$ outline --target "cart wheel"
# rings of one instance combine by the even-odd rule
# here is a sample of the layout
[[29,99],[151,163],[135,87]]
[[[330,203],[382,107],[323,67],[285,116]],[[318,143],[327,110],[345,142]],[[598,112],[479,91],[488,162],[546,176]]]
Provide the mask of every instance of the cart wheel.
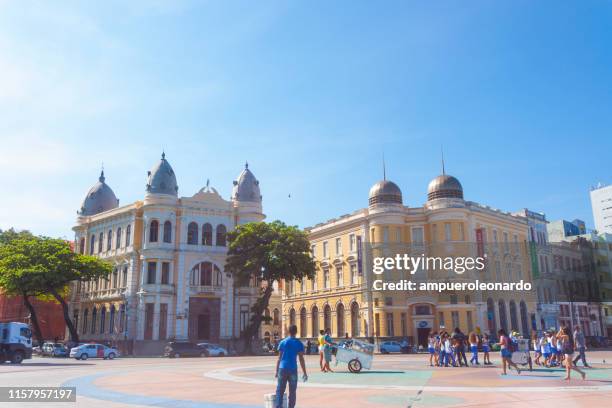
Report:
[[350,372],[353,373],[358,373],[361,371],[362,367],[362,365],[358,359],[353,359],[349,361],[348,366]]

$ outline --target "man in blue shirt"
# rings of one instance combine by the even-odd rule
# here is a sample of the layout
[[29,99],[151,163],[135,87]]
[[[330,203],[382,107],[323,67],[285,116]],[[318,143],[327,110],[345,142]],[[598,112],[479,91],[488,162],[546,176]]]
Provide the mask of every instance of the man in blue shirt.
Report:
[[297,326],[293,325],[289,327],[289,336],[281,341],[279,347],[279,356],[276,367],[276,374],[275,376],[278,380],[276,394],[276,408],[282,408],[283,397],[286,387],[288,381],[289,385],[289,389],[288,408],[294,408],[296,403],[296,394],[298,378],[297,367],[297,358],[299,357],[301,369],[302,369],[304,381],[308,379],[306,371],[304,357],[304,347],[301,341],[296,338],[297,330]]

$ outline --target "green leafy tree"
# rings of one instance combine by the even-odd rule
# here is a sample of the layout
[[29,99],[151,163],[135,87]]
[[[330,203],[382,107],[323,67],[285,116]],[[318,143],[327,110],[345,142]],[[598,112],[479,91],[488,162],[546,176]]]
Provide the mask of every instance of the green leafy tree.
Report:
[[260,296],[251,309],[252,316],[248,325],[241,335],[246,344],[246,350],[250,353],[252,339],[257,335],[272,293],[274,281],[312,279],[315,274],[315,262],[311,256],[310,245],[307,235],[295,226],[288,226],[279,220],[271,223],[257,222],[241,225],[228,234],[229,246],[225,269],[233,275],[238,286],[246,286],[255,279],[256,282],[265,282],[260,288]]
[[[61,305],[65,321],[70,334],[71,341],[78,343],[78,334],[70,317],[68,305],[64,298],[69,291],[69,284],[74,281],[86,281],[102,277],[107,278],[112,270],[112,265],[95,257],[74,253],[71,249],[69,243],[63,240],[44,237],[32,237],[23,239],[14,239],[9,244],[1,246],[0,259],[0,275],[5,276],[15,284],[20,283],[22,287],[31,290],[34,296],[49,296],[56,300]],[[1,278],[0,285],[4,286]]]
[[[5,231],[0,231],[0,288],[5,295],[10,296],[21,296],[23,302],[30,314],[30,320],[35,338],[42,345],[43,339],[36,311],[31,301],[32,298],[40,298],[44,297],[44,291],[40,282],[33,278],[35,271],[25,268],[27,264],[25,257],[13,252],[11,247],[16,240],[24,240],[33,239],[32,234],[26,231],[17,232],[13,228]],[[10,265],[14,267],[7,267]]]

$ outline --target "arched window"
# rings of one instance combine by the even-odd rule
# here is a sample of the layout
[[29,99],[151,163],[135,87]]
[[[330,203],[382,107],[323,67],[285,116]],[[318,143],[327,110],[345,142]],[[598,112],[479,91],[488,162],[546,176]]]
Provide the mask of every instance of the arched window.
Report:
[[98,253],[101,253],[103,250],[103,246],[104,236],[103,232],[100,232],[98,242]]
[[223,285],[222,278],[222,274],[220,269],[215,265],[210,262],[202,262],[193,267],[191,271],[191,285],[196,286],[215,286],[219,287]]
[[212,225],[208,223],[205,223],[202,228],[202,245],[206,245],[211,246],[212,244]]
[[330,329],[331,332],[331,308],[329,305],[325,305],[324,310],[324,330]]
[[106,320],[105,322],[106,316],[106,307],[102,307],[100,315],[100,334],[104,334],[105,332],[105,326]]
[[118,249],[121,247],[121,239],[122,231],[121,227],[118,227],[116,233],[115,248]]
[[97,310],[95,306],[92,311],[92,319],[91,330],[91,334],[95,334],[96,333],[97,315]]
[[359,306],[357,302],[353,302],[351,306],[351,336],[354,337],[358,337],[359,335]]
[[276,325],[280,325],[280,313],[279,309],[275,308],[273,311],[273,324]]
[[289,316],[289,326],[292,326],[296,324],[296,314],[295,309],[292,308],[290,311]]
[[83,317],[83,321],[82,334],[86,334],[87,333],[88,325],[88,317],[89,313],[88,309],[85,309]]
[[118,269],[116,268],[115,267],[113,271],[112,284],[112,288],[117,288],[118,286]]
[[221,224],[216,227],[216,246],[226,246],[226,236],[227,230],[225,226],[226,225]]
[[158,242],[158,237],[159,223],[157,220],[153,220],[150,224],[149,233],[149,242]]
[[79,248],[79,252],[80,254],[84,254],[85,248],[85,239],[83,238],[80,239]]
[[191,245],[197,245],[198,233],[198,227],[197,223],[193,222],[192,222],[188,224],[187,239],[187,243]]
[[93,255],[95,246],[95,242],[96,238],[95,235],[92,235],[90,238],[90,243],[89,254],[92,255]]
[[520,330],[520,328],[518,322],[518,318],[516,304],[514,300],[509,301],[510,314],[511,328],[513,330]]
[[109,230],[107,236],[107,251],[110,251],[112,248],[112,240],[113,234],[112,230]]
[[114,333],[115,315],[115,306],[113,305],[112,304],[110,309],[109,328],[109,333],[112,334]]
[[165,221],[163,227],[163,242],[166,243],[170,243],[173,241],[171,240],[172,234],[172,225],[170,221]]
[[336,309],[337,325],[337,337],[343,337],[345,334],[345,330],[344,311],[344,307],[342,303],[341,303],[339,304],[338,304]]
[[305,307],[302,307],[300,313],[300,337],[307,337],[307,312]]
[[125,243],[126,247],[130,246],[131,242],[131,224],[128,224],[127,228],[126,226],[126,238]]
[[490,334],[496,335],[497,331],[496,323],[495,314],[494,302],[492,298],[488,298],[487,301],[487,326]]
[[311,313],[312,325],[312,333],[313,337],[318,336],[319,334],[319,313],[318,308],[317,306],[313,306]]
[[528,314],[526,303],[522,299],[519,304],[521,319],[523,336],[527,336],[529,335],[529,331]]
[[505,303],[503,299],[500,299],[498,302],[499,313],[500,327],[501,328],[508,333],[508,325],[506,311]]

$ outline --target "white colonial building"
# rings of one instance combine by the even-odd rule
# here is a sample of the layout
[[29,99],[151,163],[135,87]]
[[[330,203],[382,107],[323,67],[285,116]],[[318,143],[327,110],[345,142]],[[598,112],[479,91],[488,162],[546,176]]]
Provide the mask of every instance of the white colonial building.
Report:
[[114,342],[137,354],[148,354],[160,352],[164,343],[170,339],[227,343],[232,339],[238,337],[250,318],[250,307],[258,295],[257,283],[252,281],[250,287],[236,287],[232,275],[224,270],[227,250],[226,234],[237,225],[264,219],[259,183],[246,164],[235,182],[231,198],[227,201],[213,188],[207,185],[192,196],[179,197],[176,175],[163,153],[161,159],[149,172],[143,200],[121,206],[113,191],[106,183],[103,171],[98,182],[88,192],[79,211],[75,228],[75,249],[80,252],[98,256],[113,263],[114,270],[110,278],[76,285],[71,301],[72,311],[81,339]]

